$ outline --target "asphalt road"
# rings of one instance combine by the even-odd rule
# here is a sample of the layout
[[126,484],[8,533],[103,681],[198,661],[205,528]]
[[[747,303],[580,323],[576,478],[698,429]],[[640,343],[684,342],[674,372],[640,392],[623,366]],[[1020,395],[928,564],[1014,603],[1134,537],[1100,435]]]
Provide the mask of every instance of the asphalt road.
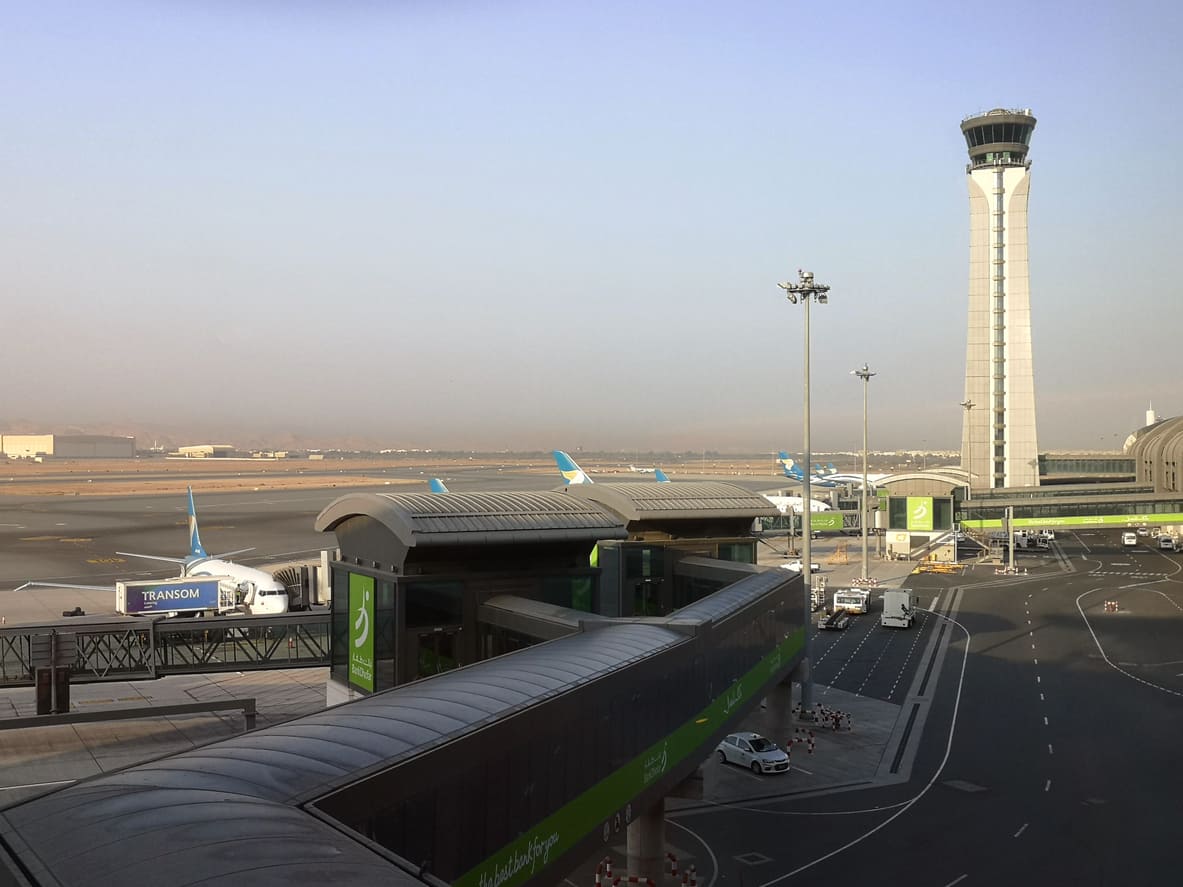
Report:
[[[997,576],[980,569],[976,578],[924,575],[911,577],[923,605],[936,596],[937,608],[913,633],[879,629],[873,613],[833,639],[819,634],[816,679],[898,703],[902,682],[926,689],[904,706],[916,705],[918,742],[908,781],[876,780],[858,789],[733,801],[723,808],[672,819],[670,837],[693,849],[701,883],[768,887],[780,883],[952,885],[958,884],[1121,885],[1177,883],[1176,816],[1183,783],[1174,758],[1183,720],[1183,557],[1142,546],[1135,552],[1122,550],[1117,531],[1061,535],[1051,555],[1019,558],[1031,570],[1027,576]],[[1106,612],[1105,601],[1117,601],[1117,612]]]

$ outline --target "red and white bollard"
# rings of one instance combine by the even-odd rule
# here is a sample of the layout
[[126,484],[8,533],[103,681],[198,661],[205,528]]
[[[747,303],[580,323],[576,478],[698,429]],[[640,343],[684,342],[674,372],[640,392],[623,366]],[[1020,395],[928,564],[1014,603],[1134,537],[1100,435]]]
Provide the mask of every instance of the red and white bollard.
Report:
[[677,877],[678,873],[678,866],[677,857],[671,852],[666,852],[666,858],[668,865],[668,872],[672,877]]

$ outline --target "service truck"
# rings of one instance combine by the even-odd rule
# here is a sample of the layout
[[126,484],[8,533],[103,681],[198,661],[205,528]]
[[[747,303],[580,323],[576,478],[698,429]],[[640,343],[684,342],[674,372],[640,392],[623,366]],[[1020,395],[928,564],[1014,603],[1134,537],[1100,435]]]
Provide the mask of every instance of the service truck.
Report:
[[217,576],[190,577],[161,580],[116,582],[116,612],[125,615],[200,616],[235,612],[239,608],[234,578]]
[[863,614],[867,613],[870,593],[867,589],[849,588],[835,589],[833,597],[833,610],[843,609],[850,613]]
[[910,628],[914,622],[916,609],[918,605],[918,597],[912,591],[902,590],[887,590],[883,592],[883,610],[881,616],[881,626],[886,627]]

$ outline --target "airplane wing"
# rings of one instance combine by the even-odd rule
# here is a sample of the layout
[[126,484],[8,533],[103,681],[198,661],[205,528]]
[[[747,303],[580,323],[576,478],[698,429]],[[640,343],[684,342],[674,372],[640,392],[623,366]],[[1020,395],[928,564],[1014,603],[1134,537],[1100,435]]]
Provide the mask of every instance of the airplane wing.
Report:
[[184,565],[188,559],[184,558],[171,557],[167,556],[143,554],[117,551],[116,554],[120,555],[140,558]]
[[107,591],[114,593],[117,588],[113,585],[102,586],[39,581],[33,581],[31,580],[14,589],[14,591],[22,591],[35,587],[60,588],[86,590]]

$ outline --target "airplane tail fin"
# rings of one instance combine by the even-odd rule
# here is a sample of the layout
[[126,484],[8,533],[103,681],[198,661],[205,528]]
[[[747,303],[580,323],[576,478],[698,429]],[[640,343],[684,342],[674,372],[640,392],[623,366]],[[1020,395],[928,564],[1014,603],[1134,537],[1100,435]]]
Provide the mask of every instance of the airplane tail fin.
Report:
[[660,467],[654,469],[654,477],[657,483],[668,483],[671,482],[669,478]]
[[554,450],[553,455],[564,482],[568,484],[589,484],[594,482],[574,461],[568,454],[562,451]]
[[189,556],[192,558],[206,558],[207,554],[201,543],[198,524],[191,485],[188,488],[188,520],[190,549]]
[[784,476],[794,480],[803,480],[803,474],[800,468],[798,467],[793,459],[782,452],[780,461],[782,465]]
[[432,493],[446,493],[450,491],[448,489],[444,484],[440,478],[431,478],[429,481],[429,488]]
[[828,462],[827,467],[826,474],[835,474],[836,470],[832,462]]

